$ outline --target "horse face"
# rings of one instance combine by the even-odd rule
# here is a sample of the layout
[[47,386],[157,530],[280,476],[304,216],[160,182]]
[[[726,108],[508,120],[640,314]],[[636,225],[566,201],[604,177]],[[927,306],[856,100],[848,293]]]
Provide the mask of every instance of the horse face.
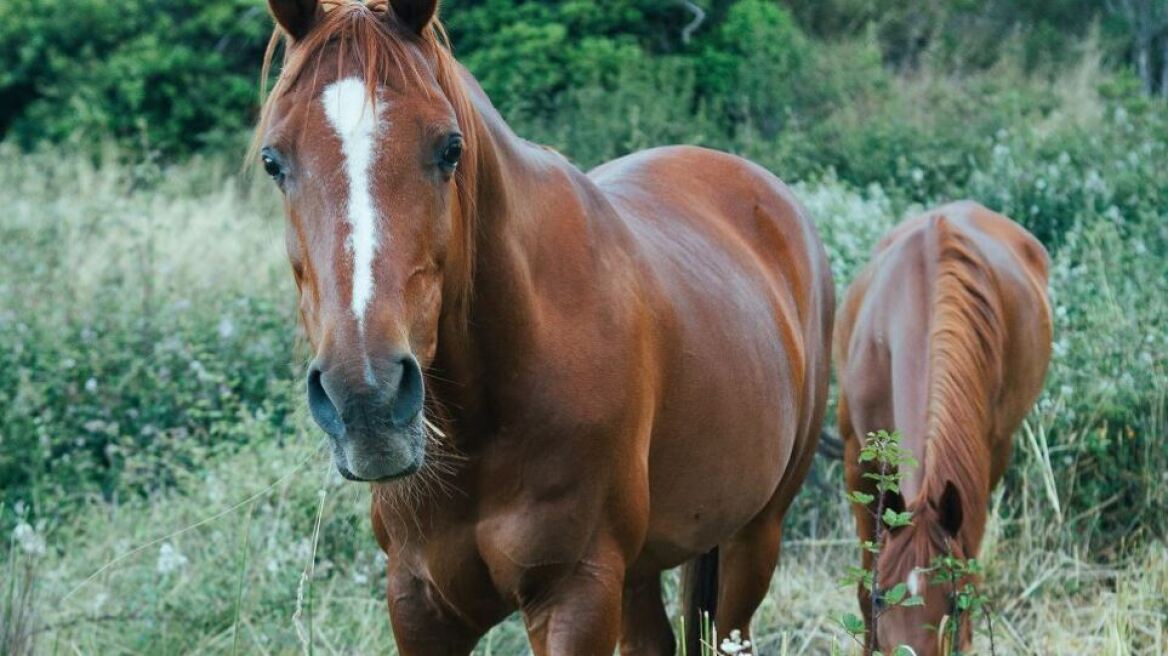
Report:
[[[954,585],[934,581],[937,575],[932,567],[934,558],[947,553],[959,558],[967,557],[956,538],[962,525],[960,499],[953,483],[947,483],[941,498],[908,508],[913,512],[913,525],[895,529],[886,534],[878,561],[881,583],[880,589],[885,591],[902,582],[907,586],[909,596],[921,596],[924,605],[880,607],[876,644],[883,653],[890,654],[897,647],[903,645],[911,647],[917,656],[930,656],[951,653],[946,647],[951,640],[954,620],[953,589],[963,587],[970,580],[962,580]],[[962,614],[955,647],[964,654],[972,645],[972,619]]]
[[[398,79],[367,75],[359,45],[332,39],[307,59],[295,80],[272,104],[261,150],[261,162],[285,195],[287,249],[299,292],[301,317],[315,354],[308,371],[308,401],[313,418],[332,439],[335,465],[349,480],[385,480],[412,473],[422,465],[425,449],[423,372],[434,358],[442,299],[444,269],[454,210],[453,178],[463,148],[453,108],[440,91],[429,63],[417,48],[408,46],[412,61],[396,62],[416,74]],[[307,16],[329,21],[313,2],[273,2],[271,7],[287,33],[301,40],[292,42],[290,56],[313,36],[312,27],[288,22]],[[387,16],[388,29],[401,30],[401,17]],[[369,11],[362,6],[350,5],[332,11]]]

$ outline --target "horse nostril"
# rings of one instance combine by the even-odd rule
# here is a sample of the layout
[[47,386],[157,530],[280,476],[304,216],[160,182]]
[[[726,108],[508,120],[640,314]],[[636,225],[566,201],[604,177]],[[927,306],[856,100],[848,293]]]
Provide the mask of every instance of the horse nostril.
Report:
[[397,390],[391,402],[390,413],[391,422],[395,425],[400,426],[407,424],[417,416],[422,408],[424,397],[424,386],[421,370],[415,358],[407,354],[400,359],[398,365],[402,368]]
[[309,371],[307,383],[307,390],[309,407],[313,417],[320,427],[329,435],[334,438],[340,437],[344,432],[344,425],[337,407],[326,391],[322,380],[323,376],[320,369],[314,366]]

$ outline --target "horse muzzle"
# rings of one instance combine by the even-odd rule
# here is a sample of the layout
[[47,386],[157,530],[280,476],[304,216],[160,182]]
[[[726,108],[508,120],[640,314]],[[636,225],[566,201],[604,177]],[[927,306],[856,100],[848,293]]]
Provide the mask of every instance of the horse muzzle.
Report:
[[425,446],[425,431],[423,419],[424,385],[420,367],[415,358],[408,353],[393,357],[376,365],[366,359],[358,372],[327,365],[320,357],[310,366],[307,383],[308,404],[314,420],[331,439],[335,463],[343,478],[356,481],[382,481],[402,477],[417,471],[423,462]]

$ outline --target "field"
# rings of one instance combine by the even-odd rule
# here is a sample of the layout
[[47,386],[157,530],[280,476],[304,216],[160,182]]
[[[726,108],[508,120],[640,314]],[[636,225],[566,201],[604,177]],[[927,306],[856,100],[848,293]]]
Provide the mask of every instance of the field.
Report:
[[[382,559],[367,528],[367,491],[338,480],[317,431],[304,419],[298,371],[305,351],[295,343],[293,291],[282,253],[280,208],[264,182],[238,177],[229,163],[199,159],[165,170],[144,172],[117,162],[113,151],[98,159],[5,153],[0,185],[5,242],[25,245],[10,254],[1,319],[6,338],[7,443],[19,437],[12,426],[23,419],[36,439],[23,456],[58,460],[43,478],[27,480],[30,504],[16,503],[5,562],[5,641],[19,647],[22,634],[44,653],[290,653],[311,647],[319,653],[377,653],[393,643],[385,616]],[[995,613],[994,641],[998,653],[1164,653],[1168,554],[1163,542],[1125,526],[1118,504],[1156,504],[1163,497],[1163,473],[1146,472],[1145,500],[1105,499],[1087,508],[1070,500],[1106,463],[1078,450],[1082,441],[1116,439],[1104,449],[1164,449],[1146,439],[1164,432],[1163,331],[1162,262],[1131,256],[1139,238],[1123,237],[1113,223],[1075,226],[1053,263],[1059,347],[1047,389],[1018,439],[1014,472],[998,496],[984,556]],[[834,618],[854,608],[854,592],[835,583],[856,555],[837,465],[819,462],[790,519],[783,562],[756,623],[761,653],[824,653],[847,642]],[[878,186],[857,192],[830,180],[795,186],[818,221],[841,279],[846,281],[877,237],[901,215]],[[1133,392],[1151,402],[1132,437],[1112,437],[1091,410]],[[515,620],[491,633],[480,653],[524,653],[521,625]]]
[[[184,22],[178,49],[162,48],[148,18],[172,4],[134,1],[136,24],[106,2],[79,3],[116,37],[96,44],[95,69],[67,72],[68,24],[24,22],[30,0],[0,6],[0,40],[40,29],[47,65],[18,68],[0,47],[0,94],[46,87],[53,93],[23,99],[20,113],[0,105],[0,536],[0,654],[364,654],[392,652],[381,555],[368,528],[368,488],[342,482],[305,407],[303,373],[310,354],[296,323],[295,289],[284,252],[281,199],[268,180],[240,172],[258,58],[270,22],[257,1],[199,3],[200,20]],[[979,59],[982,47],[960,2],[928,51],[909,66],[896,27],[913,16],[831,33],[827,4],[847,15],[847,4],[744,0],[701,2],[726,11],[691,43],[659,43],[652,21],[610,15],[590,4],[450,1],[453,36],[518,133],[556,148],[585,168],[639,148],[682,141],[737,152],[788,180],[819,226],[841,292],[888,228],[925,207],[969,197],[1013,217],[1043,239],[1052,256],[1050,295],[1055,315],[1054,355],[1044,391],[1016,437],[1012,466],[997,490],[982,555],[992,620],[978,625],[978,654],[1168,654],[1168,141],[1168,105],[1125,67],[1114,22],[1016,33]],[[837,618],[856,609],[855,591],[838,583],[859,558],[838,463],[818,459],[786,522],[782,562],[755,622],[756,654],[857,653]],[[189,67],[197,93],[179,98],[136,95],[138,76],[165,78]],[[514,617],[482,641],[478,654],[527,654],[522,624]],[[571,41],[574,19],[607,36]],[[193,66],[207,42],[225,50]],[[63,99],[87,112],[57,112],[53,102]],[[676,616],[676,574],[666,586]],[[667,3],[635,0],[645,12]],[[61,78],[48,88],[36,75]]]

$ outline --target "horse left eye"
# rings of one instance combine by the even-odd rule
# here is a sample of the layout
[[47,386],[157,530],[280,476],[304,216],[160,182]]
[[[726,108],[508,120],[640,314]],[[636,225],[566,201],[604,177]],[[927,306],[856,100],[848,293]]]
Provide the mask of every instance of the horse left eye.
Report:
[[456,168],[463,153],[463,144],[462,137],[458,135],[454,135],[448,142],[442,154],[440,164],[442,168],[448,172],[452,172]]

